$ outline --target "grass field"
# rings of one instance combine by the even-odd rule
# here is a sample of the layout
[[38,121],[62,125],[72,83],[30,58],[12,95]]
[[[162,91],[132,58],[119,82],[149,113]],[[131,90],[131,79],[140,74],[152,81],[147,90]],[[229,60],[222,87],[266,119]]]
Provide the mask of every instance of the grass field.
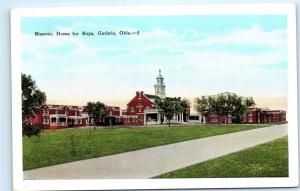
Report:
[[168,173],[161,175],[155,178],[219,178],[242,177],[288,177],[288,139],[289,138],[286,137],[264,144],[239,152],[215,159],[204,162],[181,169]]
[[109,155],[150,147],[189,140],[240,131],[264,127],[267,125],[185,125],[172,127],[141,127],[96,129],[95,131],[92,129],[69,129],[43,132],[39,137],[23,137],[23,160],[24,170],[26,170],[74,161]]

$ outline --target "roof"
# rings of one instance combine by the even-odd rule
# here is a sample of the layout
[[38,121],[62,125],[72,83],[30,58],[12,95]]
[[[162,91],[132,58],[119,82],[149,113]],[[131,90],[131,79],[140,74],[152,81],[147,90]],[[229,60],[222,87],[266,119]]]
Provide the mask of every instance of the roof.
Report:
[[[149,94],[143,94],[152,101],[154,102],[156,98],[157,99],[162,99],[160,97],[155,95]],[[176,98],[177,97],[167,97],[164,99],[168,99],[172,101],[176,101],[180,100],[180,97]]]
[[160,97],[155,95],[147,94],[143,94],[150,99],[160,99]]
[[68,107],[70,109],[79,109],[79,106],[69,105],[63,105],[51,104],[47,104],[45,105],[52,109],[63,109],[64,107]]

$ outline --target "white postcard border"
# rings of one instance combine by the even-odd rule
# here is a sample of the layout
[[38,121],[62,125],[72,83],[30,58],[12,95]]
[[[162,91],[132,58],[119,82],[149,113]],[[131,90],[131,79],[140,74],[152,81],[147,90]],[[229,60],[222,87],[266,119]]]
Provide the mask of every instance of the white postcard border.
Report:
[[[295,5],[290,3],[278,3],[274,4],[242,4],[194,5],[142,6],[117,6],[107,7],[103,6],[95,7],[73,7],[21,8],[11,10],[11,59],[12,63],[11,67],[12,93],[12,124],[13,164],[13,190],[81,190],[86,189],[90,190],[97,189],[175,189],[202,188],[220,188],[263,187],[293,187],[298,186],[299,181],[298,168],[298,140],[297,95],[297,68],[296,45],[296,18]],[[261,14],[283,14],[287,15],[288,30],[288,120],[289,168],[289,178],[212,178],[190,179],[112,179],[90,180],[23,180],[22,150],[21,113],[21,54],[20,40],[21,41],[20,21],[22,17],[74,16],[109,16],[144,15],[250,15]]]

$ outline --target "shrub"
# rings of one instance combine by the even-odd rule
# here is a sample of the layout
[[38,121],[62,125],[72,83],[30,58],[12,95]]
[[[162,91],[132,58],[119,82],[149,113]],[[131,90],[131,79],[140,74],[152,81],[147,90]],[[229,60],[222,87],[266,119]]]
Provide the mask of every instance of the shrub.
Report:
[[42,132],[43,128],[42,124],[36,124],[32,125],[29,123],[23,123],[22,126],[22,132],[23,136],[27,136],[29,137],[33,136],[37,136]]

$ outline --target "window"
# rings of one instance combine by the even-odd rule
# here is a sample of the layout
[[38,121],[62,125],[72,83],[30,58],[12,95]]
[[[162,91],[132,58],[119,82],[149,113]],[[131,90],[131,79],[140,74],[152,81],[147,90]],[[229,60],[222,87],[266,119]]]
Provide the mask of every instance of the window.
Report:
[[59,122],[62,123],[66,122],[66,118],[59,118]]
[[134,113],[134,107],[132,105],[131,109],[131,113]]
[[56,123],[56,118],[51,118],[51,123]]
[[43,115],[48,115],[48,110],[46,109],[43,110]]
[[49,124],[49,121],[47,117],[43,118],[43,124]]

